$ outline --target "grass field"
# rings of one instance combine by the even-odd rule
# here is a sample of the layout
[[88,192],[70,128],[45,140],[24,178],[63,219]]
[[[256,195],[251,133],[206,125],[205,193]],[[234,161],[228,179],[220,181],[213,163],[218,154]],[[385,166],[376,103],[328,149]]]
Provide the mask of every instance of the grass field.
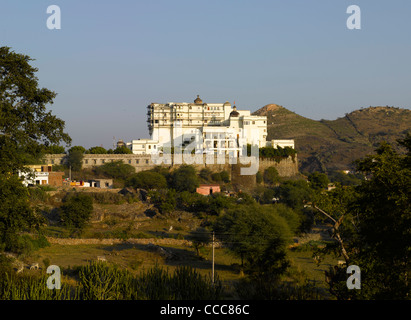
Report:
[[[148,245],[140,244],[121,243],[112,245],[64,245],[54,244],[36,251],[29,259],[42,265],[42,261],[48,259],[51,264],[57,265],[64,270],[77,266],[87,264],[92,260],[96,260],[98,256],[104,256],[108,263],[116,264],[136,274],[153,267],[157,264],[167,268],[171,273],[178,266],[186,265],[191,266],[204,275],[211,276],[212,264],[212,247],[205,247],[200,250],[200,257],[197,256],[195,251],[192,247],[180,245],[167,245],[161,246],[174,255],[174,259],[167,259],[156,251],[151,250]],[[321,291],[326,292],[327,286],[325,282],[324,272],[331,266],[337,264],[337,258],[328,256],[317,266],[312,257],[312,251],[302,251],[288,250],[288,258],[291,264],[289,272],[294,280],[296,275],[307,280]],[[222,281],[229,299],[236,298],[233,287],[233,281],[239,280],[243,275],[240,270],[240,259],[234,256],[227,248],[215,248],[215,274]],[[284,280],[290,280],[287,275]]]

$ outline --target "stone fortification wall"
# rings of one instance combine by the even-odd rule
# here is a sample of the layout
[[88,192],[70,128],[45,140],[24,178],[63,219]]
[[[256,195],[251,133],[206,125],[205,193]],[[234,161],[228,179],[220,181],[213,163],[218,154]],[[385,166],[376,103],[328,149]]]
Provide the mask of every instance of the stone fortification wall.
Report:
[[[177,164],[173,159],[169,159],[164,163],[156,162],[155,158],[150,155],[122,154],[85,154],[83,160],[83,168],[90,168],[114,161],[123,161],[123,163],[133,166],[137,172],[151,169],[159,165],[166,166],[172,168],[177,168],[182,164]],[[277,162],[273,159],[258,159],[258,171],[263,171],[270,166],[274,166],[278,171],[280,176],[285,177],[290,177],[298,174],[298,164],[297,155],[295,158],[289,157]],[[238,160],[238,164],[230,164],[228,157],[219,162],[217,158],[214,158],[214,164],[210,163],[205,155],[203,158],[203,163],[193,163],[193,165],[198,171],[206,167],[213,171],[220,171],[225,170],[232,174],[234,172],[239,172],[240,168],[250,166],[248,165],[242,165]],[[45,156],[45,162],[48,164],[61,165],[65,163],[66,159],[66,154],[50,154]]]

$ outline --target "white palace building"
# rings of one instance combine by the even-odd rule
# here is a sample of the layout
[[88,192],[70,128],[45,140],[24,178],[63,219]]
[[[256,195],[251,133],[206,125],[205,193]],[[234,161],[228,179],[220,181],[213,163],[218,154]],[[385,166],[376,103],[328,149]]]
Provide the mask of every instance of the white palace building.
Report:
[[188,148],[195,153],[212,154],[241,154],[247,144],[256,145],[260,148],[268,146],[294,147],[294,140],[277,140],[267,141],[267,117],[252,115],[249,110],[238,110],[228,102],[222,103],[204,103],[198,95],[193,103],[176,103],[170,102],[165,104],[153,103],[147,106],[147,120],[149,132],[151,139],[143,139],[133,140],[125,145],[135,154],[154,154],[161,153],[171,147],[184,149]]

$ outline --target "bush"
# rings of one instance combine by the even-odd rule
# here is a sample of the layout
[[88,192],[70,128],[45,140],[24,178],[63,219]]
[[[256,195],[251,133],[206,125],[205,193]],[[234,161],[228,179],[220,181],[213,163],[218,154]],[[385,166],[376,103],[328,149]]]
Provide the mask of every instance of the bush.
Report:
[[211,175],[211,179],[215,182],[221,182],[222,180],[220,173],[212,173]]
[[152,191],[149,194],[149,195],[151,199],[150,200],[162,214],[166,214],[171,213],[175,210],[177,203],[176,197],[177,198],[175,190],[171,189],[170,190],[166,189],[160,189],[162,190]]
[[114,179],[118,179],[125,180],[129,178],[134,172],[135,174],[135,169],[133,166],[123,163],[121,160],[119,161],[108,162],[102,165],[95,168],[94,170],[96,174],[105,176],[106,177]]
[[171,183],[170,187],[180,192],[183,191],[195,192],[197,187],[199,186],[199,180],[195,171],[194,167],[187,165],[183,165],[171,173]]
[[209,168],[204,168],[202,169],[201,169],[199,174],[200,178],[201,178],[206,181],[210,181],[209,180],[211,176],[212,172]]
[[278,183],[280,179],[277,169],[274,167],[270,167],[265,170],[264,169],[263,179],[266,184],[268,184],[272,185]]
[[107,150],[105,148],[98,146],[94,146],[96,147],[91,147],[87,152],[90,154],[107,154]]
[[318,190],[322,189],[326,189],[328,187],[329,181],[328,177],[326,174],[317,172],[313,172],[315,173],[311,173],[308,177],[308,181],[309,179],[312,188]]
[[230,182],[230,176],[228,172],[224,170],[225,171],[221,171],[220,173],[221,179],[224,183],[226,183]]
[[257,184],[259,184],[263,182],[263,176],[261,172],[259,170],[256,174],[256,180]]
[[132,151],[128,148],[125,146],[120,146],[122,147],[118,147],[112,152],[115,154],[132,154]]
[[89,220],[91,216],[93,209],[93,202],[92,198],[88,195],[83,193],[77,193],[79,194],[70,195],[65,199],[63,199],[64,204],[61,206],[61,210],[60,215],[61,224],[68,228],[73,230],[80,231],[85,227],[85,225]]
[[302,221],[302,217],[296,212],[289,207],[284,204],[275,204],[274,207],[275,212],[281,217],[283,217],[287,222],[288,226],[289,226],[291,231],[295,234],[299,232],[301,225]]
[[135,188],[142,188],[147,190],[154,189],[161,189],[167,187],[167,182],[165,176],[160,173],[152,171],[143,171],[134,174],[126,180],[126,185]]

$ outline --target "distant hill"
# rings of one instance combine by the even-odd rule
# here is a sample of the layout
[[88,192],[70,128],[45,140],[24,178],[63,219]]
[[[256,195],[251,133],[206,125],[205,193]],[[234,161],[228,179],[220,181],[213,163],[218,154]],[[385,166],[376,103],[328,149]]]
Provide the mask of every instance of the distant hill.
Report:
[[267,116],[268,128],[268,140],[277,139],[295,139],[300,165],[300,171],[322,171],[351,169],[353,161],[373,152],[380,141],[386,141],[395,144],[397,139],[404,137],[411,127],[411,110],[392,107],[371,107],[357,110],[335,120],[313,120],[299,115],[281,106],[274,104],[268,104],[252,114]]

